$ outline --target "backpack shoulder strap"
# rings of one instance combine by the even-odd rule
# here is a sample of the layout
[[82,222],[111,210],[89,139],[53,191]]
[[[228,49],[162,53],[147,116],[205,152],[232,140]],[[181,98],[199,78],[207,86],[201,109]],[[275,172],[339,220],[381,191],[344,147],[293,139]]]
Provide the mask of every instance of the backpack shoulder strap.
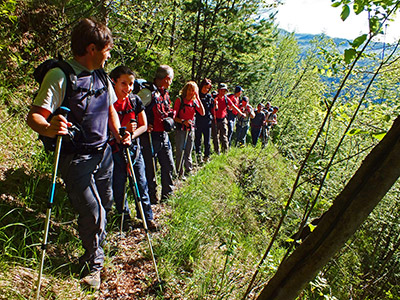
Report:
[[73,89],[73,84],[71,79],[71,75],[76,75],[74,70],[71,65],[70,65],[65,61],[61,59],[57,61],[56,66],[60,68],[63,72],[65,74],[66,80],[66,93],[61,106],[64,106],[69,107],[69,98],[71,97]]

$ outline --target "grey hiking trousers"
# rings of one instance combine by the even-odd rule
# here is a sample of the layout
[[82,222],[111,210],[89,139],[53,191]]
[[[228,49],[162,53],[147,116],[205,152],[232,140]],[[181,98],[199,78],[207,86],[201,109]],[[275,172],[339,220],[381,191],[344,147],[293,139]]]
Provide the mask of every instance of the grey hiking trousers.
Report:
[[104,261],[104,253],[102,244],[106,236],[106,212],[110,210],[112,206],[112,180],[113,162],[111,148],[107,143],[104,150],[89,154],[62,154],[60,158],[60,170],[64,181],[66,185],[67,192],[73,208],[78,212],[78,229],[80,238],[85,252],[80,261],[90,272],[102,269]]

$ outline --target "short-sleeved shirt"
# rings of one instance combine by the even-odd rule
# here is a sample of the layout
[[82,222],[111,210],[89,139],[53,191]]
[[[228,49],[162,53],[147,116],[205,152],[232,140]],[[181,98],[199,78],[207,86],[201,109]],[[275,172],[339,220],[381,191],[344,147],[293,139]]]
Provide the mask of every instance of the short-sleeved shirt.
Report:
[[121,125],[122,126],[126,126],[131,120],[132,119],[137,119],[138,114],[142,112],[144,109],[144,107],[141,100],[139,96],[131,94],[131,95],[127,96],[123,101],[117,101],[114,103],[114,107],[118,114]]
[[239,110],[240,108],[241,112],[245,114],[245,117],[241,116],[238,117],[238,125],[243,127],[248,126],[249,121],[252,110],[251,105],[250,107],[247,103],[246,106],[244,106],[240,105]]
[[228,106],[232,106],[232,102],[227,96],[223,96],[221,97],[218,95],[215,99],[215,101],[217,104],[218,109],[216,110],[215,111],[215,115],[217,119],[222,119],[226,118],[227,114],[227,110]]
[[[34,100],[33,105],[46,109],[52,113],[61,106],[65,96],[67,84],[66,77],[63,71],[59,68],[54,68],[49,70],[45,76],[42,83],[37,95]],[[67,63],[71,65],[76,74],[80,74],[84,71],[90,72],[89,70],[74,60],[68,60]],[[108,83],[108,89],[109,105],[113,104],[117,99],[114,90],[110,81]]]
[[251,121],[251,127],[256,128],[261,128],[263,126],[264,122],[266,119],[265,113],[262,111],[258,112],[258,111],[255,112],[255,116]]
[[[235,104],[238,108],[239,104],[239,100],[238,97],[235,96],[235,94],[229,94],[227,97],[231,100],[233,104]],[[227,109],[232,112],[235,115],[239,114],[238,113],[237,111],[229,108]]]
[[170,106],[171,104],[169,93],[168,89],[157,88],[157,90],[153,92],[148,89],[149,88],[144,88],[138,92],[138,95],[141,99],[146,108],[146,112],[148,123],[152,125],[154,132],[161,132],[165,131],[163,123],[163,119],[170,115],[172,110]]
[[214,98],[209,93],[205,94],[204,94],[200,92],[199,94],[200,100],[202,103],[205,111],[205,115],[201,117],[200,113],[196,113],[196,126],[204,126],[211,125],[211,123],[214,117],[213,118]]
[[182,106],[181,101],[182,101],[181,97],[178,97],[175,102],[174,105],[174,109],[176,117],[177,117],[184,120],[194,120],[196,110],[195,105],[193,100],[187,101],[184,100],[184,104]]

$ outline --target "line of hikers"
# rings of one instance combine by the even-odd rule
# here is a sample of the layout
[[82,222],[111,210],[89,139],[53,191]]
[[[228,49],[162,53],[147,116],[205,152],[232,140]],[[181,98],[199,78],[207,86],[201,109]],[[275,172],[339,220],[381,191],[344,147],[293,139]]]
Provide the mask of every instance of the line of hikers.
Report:
[[[140,82],[128,67],[120,66],[111,71],[108,78],[103,68],[113,46],[112,34],[105,25],[89,18],[81,20],[73,29],[71,39],[72,59],[58,62],[45,75],[27,118],[27,124],[43,138],[54,139],[58,136],[64,136],[60,157],[59,169],[72,205],[78,214],[78,229],[85,253],[80,257],[82,282],[92,288],[100,289],[100,273],[104,263],[104,252],[102,246],[106,236],[107,216],[115,202],[118,213],[123,214],[127,228],[132,221],[125,190],[128,176],[124,150],[129,146],[140,196],[149,229],[156,229],[151,205],[164,201],[174,192],[173,176],[175,172],[180,176],[193,169],[192,150],[193,146],[200,161],[207,161],[211,154],[210,140],[212,135],[215,153],[226,152],[233,141],[235,122],[237,146],[245,144],[250,121],[253,146],[260,136],[268,137],[270,128],[277,123],[277,107],[271,108],[269,102],[265,108],[260,102],[254,112],[240,86],[236,87],[234,93],[227,95],[227,84],[219,83],[217,92],[211,95],[212,81],[205,78],[198,87],[192,80],[186,83],[172,106],[168,90],[174,78],[173,69],[166,65],[159,66],[152,82]],[[161,182],[160,200],[157,194],[156,160],[160,166]],[[175,128],[176,162],[168,133]],[[59,113],[60,106],[67,106],[70,110],[67,118]],[[127,127],[122,137],[120,127]]]

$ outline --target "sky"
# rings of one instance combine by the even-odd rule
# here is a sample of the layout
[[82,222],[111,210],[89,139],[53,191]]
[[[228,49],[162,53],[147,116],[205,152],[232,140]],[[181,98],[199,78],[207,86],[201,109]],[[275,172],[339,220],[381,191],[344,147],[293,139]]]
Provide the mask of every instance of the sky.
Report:
[[[356,16],[353,11],[345,22],[340,19],[341,7],[335,8],[331,6],[332,0],[284,0],[285,4],[280,6],[276,16],[278,27],[286,30],[290,32],[317,34],[323,33],[333,38],[336,37],[345,38],[351,40],[365,33],[368,33],[368,21],[366,12]],[[398,18],[386,28],[386,36],[380,35],[379,38],[380,41],[393,42],[400,38],[400,18]]]

